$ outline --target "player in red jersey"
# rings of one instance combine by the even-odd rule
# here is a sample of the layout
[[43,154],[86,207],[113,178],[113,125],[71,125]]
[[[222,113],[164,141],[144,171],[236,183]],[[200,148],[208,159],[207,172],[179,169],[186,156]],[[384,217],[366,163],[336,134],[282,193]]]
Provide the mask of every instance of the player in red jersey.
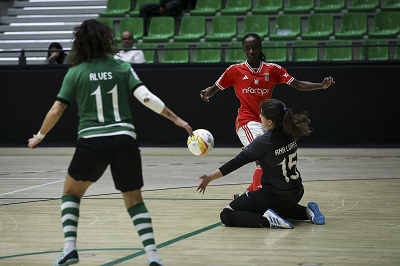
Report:
[[[285,83],[301,91],[307,91],[328,88],[331,84],[335,83],[332,77],[325,77],[321,83],[314,83],[306,81],[300,81],[289,75],[285,69],[279,65],[272,63],[266,63],[265,56],[262,52],[262,41],[258,34],[250,33],[245,35],[242,41],[243,51],[247,57],[247,61],[229,66],[216,83],[200,92],[201,98],[207,102],[218,91],[233,86],[236,94],[240,101],[240,106],[236,120],[236,131],[238,136],[244,147],[248,146],[256,137],[264,133],[260,116],[260,104],[270,98],[275,84]],[[253,176],[253,181],[247,190],[252,191],[261,188],[261,181],[262,171],[257,160],[256,162],[257,166]]]

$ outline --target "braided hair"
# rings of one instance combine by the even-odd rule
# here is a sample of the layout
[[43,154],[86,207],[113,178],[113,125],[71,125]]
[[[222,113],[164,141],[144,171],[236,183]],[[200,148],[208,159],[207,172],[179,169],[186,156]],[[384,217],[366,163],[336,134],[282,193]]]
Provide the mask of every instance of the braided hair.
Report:
[[[244,42],[247,38],[252,37],[258,40],[261,47],[262,47],[262,42],[261,38],[258,34],[254,33],[249,33],[245,35],[242,40],[242,47],[244,43]],[[266,62],[265,56],[262,51],[261,49],[260,57],[260,61]]]

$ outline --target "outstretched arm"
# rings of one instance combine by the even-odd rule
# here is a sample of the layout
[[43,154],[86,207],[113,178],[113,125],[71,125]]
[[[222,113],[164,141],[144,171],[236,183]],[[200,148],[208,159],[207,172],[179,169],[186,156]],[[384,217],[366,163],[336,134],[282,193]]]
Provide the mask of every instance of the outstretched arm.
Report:
[[191,127],[187,122],[183,120],[172,112],[167,106],[164,106],[164,108],[162,112],[159,114],[161,115],[175,123],[176,125],[181,127],[185,129],[189,134],[191,136],[193,135],[193,131]]
[[200,95],[200,96],[204,101],[209,102],[209,100],[216,92],[220,90],[219,87],[215,86],[217,85],[215,83],[214,85],[203,90],[201,90]]
[[191,137],[193,131],[189,124],[173,113],[169,108],[165,106],[164,102],[155,95],[150,92],[144,85],[142,85],[137,88],[133,93],[134,96],[144,105],[155,112],[167,118],[173,122],[178,126],[183,127],[189,134]]
[[306,81],[300,81],[296,79],[294,79],[290,85],[295,88],[302,91],[307,91],[321,89],[325,89],[329,87],[330,85],[335,83],[335,82],[332,77],[328,76],[330,77],[325,77],[324,80],[320,83],[314,83]]
[[212,174],[208,175],[204,175],[199,178],[200,180],[201,178],[201,182],[199,185],[197,189],[198,192],[204,194],[205,190],[207,186],[210,182],[219,178],[223,176],[223,175],[219,169],[216,169]]
[[67,106],[67,105],[59,101],[55,101],[55,102],[47,114],[43,123],[39,131],[42,136],[40,139],[38,135],[33,135],[33,137],[32,138],[28,140],[28,147],[32,148],[32,149],[36,148],[38,144],[42,141],[44,137],[55,125],[58,121],[59,119],[62,115]]

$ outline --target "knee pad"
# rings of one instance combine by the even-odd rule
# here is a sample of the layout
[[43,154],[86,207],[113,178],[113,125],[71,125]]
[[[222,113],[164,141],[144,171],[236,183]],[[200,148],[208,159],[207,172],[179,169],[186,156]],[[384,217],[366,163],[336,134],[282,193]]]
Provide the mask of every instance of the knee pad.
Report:
[[224,208],[222,212],[220,214],[220,218],[222,223],[223,223],[227,226],[232,226],[231,220],[230,217],[231,215],[230,214],[234,211],[228,208]]

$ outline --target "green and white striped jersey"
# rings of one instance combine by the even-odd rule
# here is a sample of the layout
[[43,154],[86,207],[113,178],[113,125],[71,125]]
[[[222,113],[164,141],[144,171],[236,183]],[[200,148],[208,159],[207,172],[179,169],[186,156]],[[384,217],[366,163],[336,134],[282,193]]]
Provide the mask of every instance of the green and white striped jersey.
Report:
[[90,62],[86,62],[70,68],[65,77],[60,91],[56,99],[69,105],[75,98],[78,105],[78,114],[80,118],[78,130],[78,138],[87,138],[120,135],[129,135],[136,139],[135,129],[132,123],[132,119],[128,100],[129,94],[132,94],[135,89],[142,84],[138,77],[129,63],[109,57],[98,57]]

